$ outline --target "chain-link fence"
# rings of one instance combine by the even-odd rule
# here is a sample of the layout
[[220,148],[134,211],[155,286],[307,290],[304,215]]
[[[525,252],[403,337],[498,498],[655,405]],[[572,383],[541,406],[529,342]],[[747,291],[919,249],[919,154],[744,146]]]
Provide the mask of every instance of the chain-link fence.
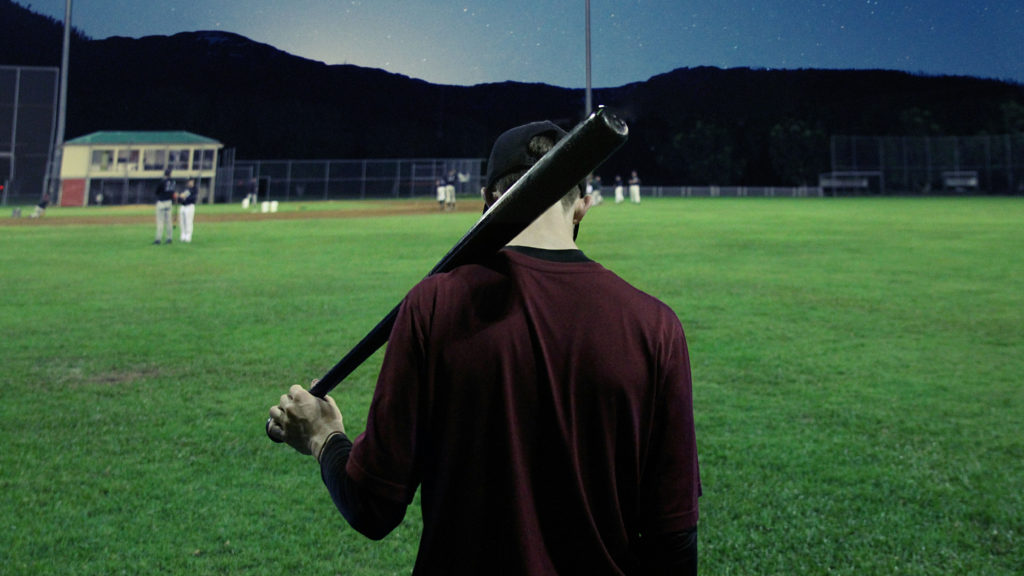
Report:
[[[821,188],[813,186],[641,186],[641,198],[648,197],[705,197],[714,198],[718,197],[729,198],[757,197],[761,198],[784,197],[818,197],[822,195]],[[607,201],[613,188],[605,185],[602,190],[603,199]],[[629,201],[629,196],[625,195],[623,201]]]
[[869,194],[1024,194],[1024,133],[998,135],[943,137],[892,137],[836,136],[831,139],[831,164],[833,172],[825,176],[835,182],[850,185],[860,182],[866,183],[861,192]]
[[235,202],[247,197],[262,201],[288,201],[435,197],[438,184],[443,179],[455,186],[457,195],[479,195],[484,159],[395,159],[373,160],[289,160],[231,161],[229,155],[224,167],[218,170],[215,202]]

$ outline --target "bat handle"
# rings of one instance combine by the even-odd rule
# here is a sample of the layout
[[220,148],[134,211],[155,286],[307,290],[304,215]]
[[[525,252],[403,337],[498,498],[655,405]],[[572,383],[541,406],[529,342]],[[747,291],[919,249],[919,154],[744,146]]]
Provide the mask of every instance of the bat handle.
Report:
[[[323,398],[335,387],[387,342],[398,314],[399,306],[395,306],[355,347],[310,388],[310,393],[319,398]],[[282,442],[269,434],[273,418],[267,418],[265,429],[267,436],[276,443]]]

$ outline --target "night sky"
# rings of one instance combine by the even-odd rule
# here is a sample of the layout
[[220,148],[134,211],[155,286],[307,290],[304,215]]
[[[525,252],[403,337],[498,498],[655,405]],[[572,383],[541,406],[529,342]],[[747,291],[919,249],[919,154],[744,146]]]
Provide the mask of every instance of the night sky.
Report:
[[[880,68],[930,74],[967,75],[1024,82],[1024,0],[924,0],[913,2],[890,2],[883,0],[716,0],[591,0],[592,86],[613,87],[644,80],[676,68],[702,66],[772,68]],[[466,85],[509,80],[578,88],[585,86],[585,0],[422,2],[394,0],[162,0],[158,2],[124,2],[120,0],[79,0],[73,3],[72,23],[90,37],[168,35],[183,31],[218,30],[237,33],[297,55],[331,64],[351,64],[382,69],[441,84]],[[65,0],[20,0],[34,10],[63,21]]]

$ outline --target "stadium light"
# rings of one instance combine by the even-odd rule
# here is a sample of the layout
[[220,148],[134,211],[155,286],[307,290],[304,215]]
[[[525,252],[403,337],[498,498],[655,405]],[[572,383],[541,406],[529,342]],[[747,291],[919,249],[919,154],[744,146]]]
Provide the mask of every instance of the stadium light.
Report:
[[591,66],[591,47],[590,0],[585,0],[585,21],[586,65],[586,94],[585,113],[584,117],[589,117],[592,112]]
[[[58,186],[62,159],[62,153],[65,131],[69,53],[71,26],[72,0],[66,0],[62,54],[61,73],[59,89],[58,117],[51,163],[46,190],[57,205],[60,205],[60,194],[54,194],[53,186]],[[58,192],[62,191],[58,187]]]

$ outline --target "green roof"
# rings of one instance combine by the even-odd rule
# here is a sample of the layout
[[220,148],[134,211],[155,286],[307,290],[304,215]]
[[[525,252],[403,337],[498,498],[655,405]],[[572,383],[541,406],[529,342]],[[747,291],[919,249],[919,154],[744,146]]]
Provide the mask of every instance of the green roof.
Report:
[[185,131],[99,131],[67,141],[66,144],[83,145],[124,145],[189,144],[193,145],[204,144],[221,145],[221,143],[213,139]]

